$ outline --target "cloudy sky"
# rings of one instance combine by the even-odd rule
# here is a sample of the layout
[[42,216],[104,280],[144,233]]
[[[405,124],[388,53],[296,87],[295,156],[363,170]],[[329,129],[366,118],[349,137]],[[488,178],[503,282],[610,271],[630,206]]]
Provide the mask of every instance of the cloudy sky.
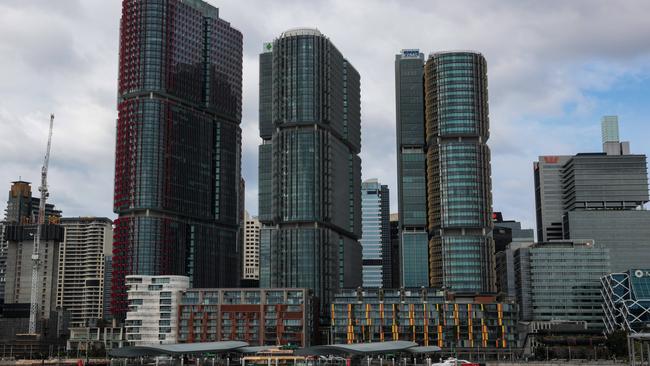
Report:
[[[394,57],[402,48],[419,48],[424,52],[468,49],[483,52],[488,62],[494,203],[494,209],[524,222],[525,226],[534,227],[532,163],[539,155],[600,151],[600,116],[608,114],[619,114],[622,138],[630,140],[633,152],[647,154],[650,149],[650,33],[649,1],[436,1],[428,0],[406,1],[333,0],[329,1],[209,0],[244,36],[243,174],[247,182],[246,206],[253,215],[257,212],[257,144],[258,55],[264,41],[270,41],[286,29],[299,26],[316,27],[327,35],[362,75],[362,153],[364,178],[376,177],[391,187],[391,208],[396,212]],[[0,5],[0,192],[7,192],[12,180],[38,181],[46,139],[49,112],[56,114],[50,178],[51,200],[68,216],[114,216],[112,210],[120,0],[1,0]],[[0,194],[0,210],[4,209],[6,196]]]

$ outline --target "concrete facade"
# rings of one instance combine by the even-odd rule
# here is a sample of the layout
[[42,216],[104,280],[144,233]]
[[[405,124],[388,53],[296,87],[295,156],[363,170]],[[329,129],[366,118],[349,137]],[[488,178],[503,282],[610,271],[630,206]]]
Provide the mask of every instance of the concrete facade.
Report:
[[69,311],[71,326],[76,327],[89,326],[91,322],[104,318],[104,303],[105,271],[111,271],[113,268],[105,268],[105,258],[111,254],[113,238],[112,221],[107,218],[89,217],[63,218],[60,223],[65,229],[64,241],[59,245],[58,268],[58,283],[56,299],[56,306]]
[[188,289],[190,284],[189,278],[185,276],[146,276],[132,275],[126,277],[128,300],[129,304],[125,322],[126,336],[127,341],[132,345],[170,344],[177,343],[178,307],[183,291]]

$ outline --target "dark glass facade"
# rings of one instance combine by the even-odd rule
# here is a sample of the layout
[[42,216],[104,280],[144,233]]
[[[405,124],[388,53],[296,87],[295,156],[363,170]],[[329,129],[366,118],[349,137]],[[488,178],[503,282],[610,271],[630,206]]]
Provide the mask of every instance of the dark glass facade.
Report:
[[489,131],[486,62],[481,54],[470,52],[443,52],[431,54],[426,64],[424,80],[425,88],[425,109],[427,152],[427,221],[429,236],[429,278],[431,286],[461,292],[490,292],[495,290],[494,257],[494,248],[491,217],[492,209],[490,159],[490,150],[486,143],[489,137]]
[[358,73],[329,40],[315,29],[296,29],[282,33],[260,56],[260,132],[263,142],[259,150],[259,218],[263,225],[260,235],[260,287],[297,287],[313,289],[317,297],[327,303],[337,289],[343,286],[357,286],[361,284],[361,250],[357,239],[361,236],[360,171],[360,79]]
[[408,287],[428,286],[428,237],[426,231],[426,173],[424,103],[423,87],[424,55],[417,50],[403,50],[401,54],[396,55],[395,65],[396,85],[396,122],[399,226],[401,247],[401,285]]
[[242,34],[219,17],[217,9],[199,0],[123,0],[121,21],[114,210],[120,216],[115,220],[111,311],[119,316],[127,310],[125,279],[127,274],[158,275],[189,275],[194,287],[222,287],[237,286],[239,277],[238,241],[241,146]]

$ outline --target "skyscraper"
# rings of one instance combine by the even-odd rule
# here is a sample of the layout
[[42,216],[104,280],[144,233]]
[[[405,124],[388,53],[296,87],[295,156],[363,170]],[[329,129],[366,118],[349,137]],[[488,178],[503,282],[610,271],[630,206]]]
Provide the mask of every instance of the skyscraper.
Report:
[[315,29],[299,28],[283,32],[273,43],[268,43],[260,57],[260,136],[263,140],[259,153],[259,218],[262,223],[260,250],[260,287],[290,287],[311,288],[324,304],[328,303],[338,288],[361,285],[361,250],[358,240],[361,235],[360,175],[361,171],[360,148],[360,78],[358,73],[327,37]]
[[491,292],[495,290],[494,244],[492,237],[492,210],[490,152],[487,142],[489,135],[487,78],[486,61],[481,54],[473,52],[438,52],[431,54],[426,63],[424,80],[427,153],[427,190],[429,245],[429,279],[431,286],[459,292]]
[[562,219],[564,212],[563,203],[561,171],[563,166],[572,156],[539,156],[538,161],[533,163],[534,173],[537,238],[537,242],[544,242],[552,240],[560,240],[563,238],[562,229]]
[[189,275],[191,285],[198,287],[216,287],[237,286],[240,278],[238,245],[241,141],[242,55],[242,34],[220,18],[218,9],[200,0],[123,0],[120,30],[120,44],[114,210],[119,215],[115,223],[112,287],[112,310],[114,314],[124,314],[127,308],[125,276],[130,274],[147,275]]
[[603,116],[601,121],[601,125],[602,143],[604,144],[607,142],[619,142],[619,133],[618,116]]
[[112,269],[105,267],[105,257],[110,255],[112,248],[113,237],[112,222],[109,218],[91,217],[81,217],[77,218],[61,218],[61,225],[65,229],[64,240],[59,246],[58,265],[58,284],[56,298],[56,306],[70,312],[70,323],[72,327],[79,327],[88,326],[93,320],[103,319],[104,286],[110,286],[104,282],[104,272]]
[[395,57],[396,100],[397,172],[399,223],[401,254],[401,285],[407,287],[429,286],[428,270],[429,266],[428,237],[426,230],[427,220],[426,216],[427,206],[425,151],[424,92],[423,84],[424,66],[424,56],[418,49],[405,49]]
[[244,246],[242,258],[243,258],[243,265],[242,278],[246,280],[259,280],[259,270],[260,264],[259,260],[260,232],[261,224],[257,217],[251,217],[246,210],[245,215],[244,242]]
[[363,287],[385,287],[390,288],[392,284],[391,261],[390,222],[389,186],[380,184],[377,179],[368,179],[361,184],[362,216],[362,237],[360,241],[362,248],[362,262],[363,266],[362,277]]

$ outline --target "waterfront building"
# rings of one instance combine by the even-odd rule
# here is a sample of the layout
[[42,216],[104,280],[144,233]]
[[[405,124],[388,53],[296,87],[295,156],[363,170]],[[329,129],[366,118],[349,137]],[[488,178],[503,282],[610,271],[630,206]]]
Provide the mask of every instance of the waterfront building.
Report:
[[400,275],[401,285],[406,287],[429,286],[429,262],[428,235],[426,229],[427,220],[426,161],[425,149],[424,90],[423,82],[424,74],[424,54],[417,49],[405,49],[395,57],[396,128],[397,144],[397,176],[399,223],[400,261],[401,271]]
[[260,92],[259,131],[263,141],[259,148],[259,218],[263,225],[260,235],[260,286],[264,288],[279,287],[311,288],[322,303],[328,304],[339,288],[361,286],[361,248],[358,240],[361,235],[360,95],[360,74],[326,36],[316,29],[299,28],[286,31],[266,47],[260,58]]
[[489,133],[487,70],[486,60],[479,52],[438,52],[430,54],[425,66],[424,79],[426,135],[427,228],[429,235],[429,286],[460,292],[495,292],[495,272],[492,212],[490,150],[487,144]]
[[111,325],[103,326],[81,327],[70,327],[70,335],[66,345],[66,351],[76,352],[77,351],[84,353],[86,350],[89,352],[105,350],[107,352],[113,349],[121,348],[127,346],[125,330],[122,326]]
[[126,339],[132,345],[136,346],[158,344],[171,344],[178,343],[177,331],[179,318],[178,313],[178,308],[183,291],[189,288],[189,276],[153,276],[131,275],[126,277],[126,281],[129,304],[125,322]]
[[363,182],[361,186],[362,216],[362,237],[360,241],[362,248],[362,261],[363,265],[362,274],[362,279],[363,287],[389,287],[392,282],[392,277],[390,241],[390,217],[389,190],[387,185],[383,185],[376,179],[370,179]]
[[201,0],[124,0],[122,4],[120,38],[114,204],[113,208],[118,217],[115,221],[112,285],[112,313],[122,317],[128,308],[125,279],[129,274],[148,275],[169,274],[188,275],[193,286],[237,286],[240,279],[240,246],[238,241],[240,226],[241,129],[242,69],[242,34],[221,18],[218,9]]
[[105,257],[111,253],[113,238],[112,222],[109,218],[93,217],[79,217],[77,218],[63,218],[60,222],[65,231],[63,240],[59,247],[56,298],[56,307],[66,309],[70,314],[70,323],[72,327],[81,327],[88,326],[95,321],[103,318],[104,300]]
[[318,315],[317,302],[310,289],[288,288],[254,289],[245,288],[243,289],[190,289],[183,291],[179,305],[178,342],[183,343],[227,341],[245,341],[252,346],[275,345],[290,345],[300,347],[308,347],[314,344],[315,335],[318,328]]
[[472,352],[492,355],[507,352],[517,348],[517,305],[513,302],[500,302],[493,296],[454,296],[432,288],[413,288],[391,289],[360,288],[342,290],[336,297],[330,307],[332,323],[333,343],[355,343],[405,340],[415,342],[422,346],[437,346],[446,351],[457,352],[456,355],[465,355]]
[[568,321],[586,321],[589,329],[603,329],[603,312],[601,307],[602,299],[600,292],[600,278],[610,272],[609,265],[610,250],[605,247],[594,244],[592,240],[584,241],[575,240],[540,243],[514,250],[514,263],[516,298],[520,308],[521,320],[543,322],[559,320]]
[[606,333],[611,333],[618,330],[624,330],[627,334],[640,333],[647,333],[650,323],[650,270],[646,269],[631,269],[622,273],[611,273],[601,278],[601,284],[602,306],[604,313],[604,320]]

